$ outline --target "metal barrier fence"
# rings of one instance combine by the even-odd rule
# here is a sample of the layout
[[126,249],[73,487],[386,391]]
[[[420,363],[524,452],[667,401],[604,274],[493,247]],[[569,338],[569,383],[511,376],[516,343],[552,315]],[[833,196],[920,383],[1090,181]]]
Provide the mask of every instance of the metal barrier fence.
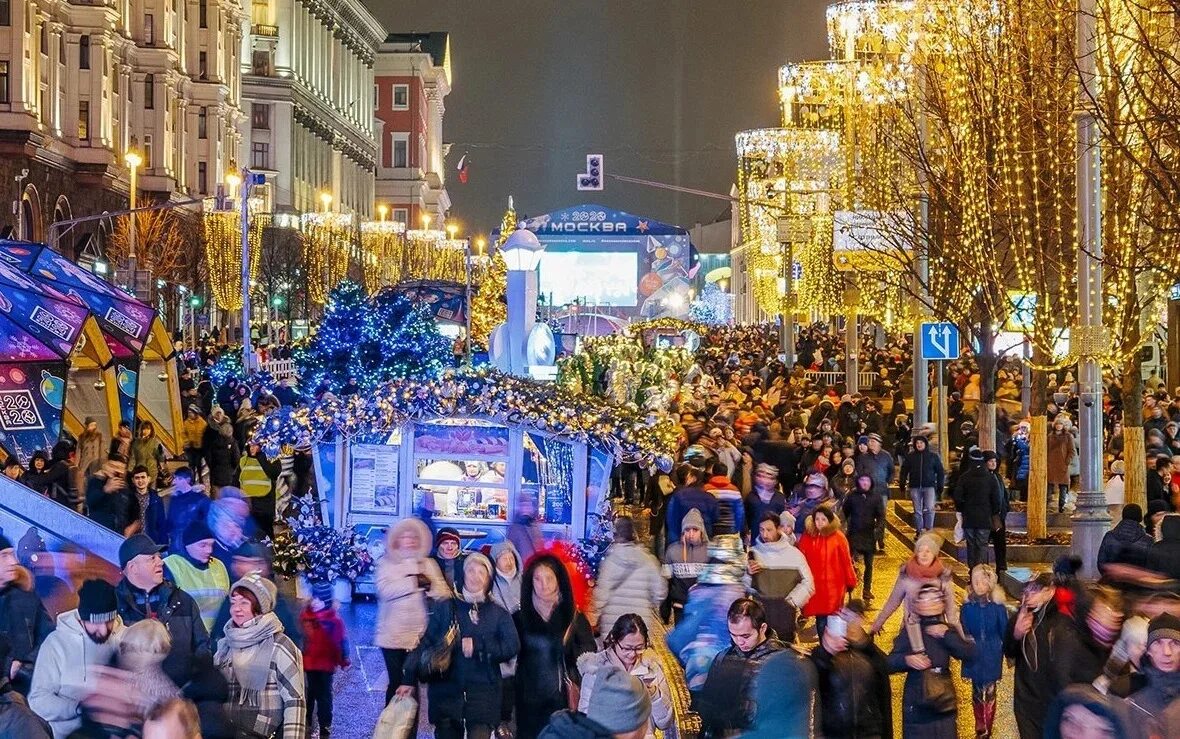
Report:
[[262,364],[262,369],[268,372],[277,380],[281,380],[286,378],[295,376],[296,372],[295,364],[294,360],[287,359],[285,360],[268,360]]
[[[844,371],[809,371],[804,372],[807,378],[820,385],[827,387],[832,387],[838,384],[844,383],[846,374]],[[858,386],[861,388],[870,388],[874,386],[879,379],[879,375],[874,372],[857,372]]]

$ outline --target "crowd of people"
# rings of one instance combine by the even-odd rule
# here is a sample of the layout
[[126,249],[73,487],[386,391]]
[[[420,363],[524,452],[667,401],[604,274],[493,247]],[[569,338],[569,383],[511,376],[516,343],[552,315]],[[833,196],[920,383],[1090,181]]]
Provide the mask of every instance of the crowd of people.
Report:
[[[795,368],[777,361],[773,336],[760,328],[739,328],[711,337],[669,408],[682,436],[678,462],[672,470],[626,470],[616,491],[631,513],[614,516],[614,536],[591,588],[564,549],[544,541],[528,507],[520,506],[504,540],[484,551],[464,551],[459,531],[408,517],[389,527],[374,576],[378,609],[374,639],[389,675],[381,726],[415,727],[423,717],[440,739],[654,737],[677,719],[677,701],[662,653],[674,656],[708,737],[893,736],[895,705],[906,737],[955,737],[960,691],[952,664],[969,684],[976,736],[994,735],[998,684],[1006,669],[1014,672],[1014,714],[1020,737],[1180,736],[1180,604],[1149,572],[1180,580],[1180,515],[1171,515],[1171,459],[1180,425],[1153,423],[1148,445],[1157,484],[1147,511],[1124,505],[1098,556],[1104,582],[1088,587],[1077,579],[1079,561],[1067,558],[1026,583],[1017,608],[1008,607],[1001,587],[1007,508],[1028,495],[1027,425],[1001,417],[994,451],[980,450],[970,415],[976,382],[969,358],[950,368],[951,404],[956,465],[945,470],[930,427],[913,428],[906,402],[908,340],[866,334],[858,350],[878,377],[871,397],[813,383],[805,373],[843,360],[842,336],[815,325],[801,331]],[[333,726],[332,674],[349,663],[350,649],[329,588],[319,587],[301,604],[275,587],[266,544],[284,499],[312,491],[306,449],[273,464],[248,443],[251,427],[284,401],[235,382],[215,391],[193,371],[181,386],[188,405],[184,430],[186,466],[173,470],[150,426],[124,429],[108,444],[96,427],[36,458],[15,477],[128,537],[119,551],[121,581],[86,580],[74,608],[51,614],[41,603],[13,543],[0,537],[0,727],[21,736],[329,736]],[[895,486],[913,502],[914,545],[877,608],[873,563],[884,551],[888,499]],[[1051,407],[1050,482],[1061,510],[1070,506],[1074,395],[1065,389]],[[945,498],[959,515],[970,582],[962,604],[934,517]],[[1153,391],[1148,419],[1170,418],[1177,406]],[[1121,463],[1116,407],[1111,407],[1110,461]],[[897,611],[902,625],[889,643],[881,633]],[[890,675],[905,674],[897,696]]]

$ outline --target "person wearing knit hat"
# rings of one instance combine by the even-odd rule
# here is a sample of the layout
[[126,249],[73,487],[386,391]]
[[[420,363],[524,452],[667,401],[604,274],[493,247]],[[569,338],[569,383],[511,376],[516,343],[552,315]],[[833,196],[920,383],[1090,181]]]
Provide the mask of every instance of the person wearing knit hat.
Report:
[[281,621],[273,612],[277,595],[275,584],[258,574],[251,574],[233,583],[230,598],[230,620],[218,645],[213,662],[228,682],[228,697],[225,703],[225,716],[238,736],[303,736],[307,717],[305,711],[306,684],[301,653],[284,631]]
[[597,625],[599,634],[604,637],[618,618],[627,613],[639,614],[650,623],[657,619],[656,612],[667,595],[668,584],[662,575],[660,563],[646,547],[635,542],[633,519],[628,516],[617,516],[615,520],[615,539],[605,553],[593,593],[594,610],[599,616]]
[[615,665],[611,664],[602,667],[598,674],[596,687],[585,714],[569,710],[558,711],[552,715],[547,726],[539,733],[539,739],[642,739],[647,733],[651,712],[651,700],[648,691],[641,680]]
[[182,535],[183,552],[170,555],[164,561],[166,576],[196,601],[207,631],[212,629],[223,602],[230,592],[230,577],[227,569],[221,561],[213,557],[215,537],[204,520],[198,518],[188,525]]
[[488,737],[501,722],[502,702],[502,665],[517,656],[521,643],[512,616],[490,597],[495,570],[490,560],[481,552],[470,552],[462,559],[463,581],[462,592],[433,609],[420,645],[423,650],[438,649],[452,628],[457,628],[448,668],[440,673],[424,674],[410,665],[405,668],[397,695],[411,695],[420,679],[428,682],[427,695],[428,719],[434,725],[436,737]]
[[1100,571],[1107,565],[1116,564],[1132,565],[1141,568],[1146,567],[1148,554],[1153,540],[1143,526],[1143,510],[1138,504],[1126,504],[1122,509],[1121,519],[1118,524],[1104,535],[1097,555],[1096,564]]
[[1146,679],[1146,685],[1128,698],[1129,703],[1141,720],[1146,717],[1144,736],[1176,736],[1180,725],[1180,699],[1176,688],[1180,683],[1180,617],[1166,611],[1151,619],[1147,627],[1146,651],[1140,662],[1140,670]]
[[92,579],[84,582],[78,591],[79,604],[77,609],[59,614],[54,632],[46,638],[39,651],[28,699],[30,708],[49,722],[55,737],[66,737],[81,726],[81,699],[88,692],[86,677],[88,667],[109,665],[116,655],[123,628],[119,615],[115,588],[104,580]]
[[[856,475],[867,475],[873,480],[872,493],[881,497],[883,507],[888,508],[889,484],[894,476],[895,466],[895,461],[891,453],[883,449],[880,436],[874,438],[870,435],[867,439],[867,446],[866,450],[856,455]],[[881,517],[875,532],[878,553],[884,551],[885,518]]]
[[14,682],[27,691],[28,681],[31,677],[35,655],[41,643],[53,629],[53,625],[38,595],[31,590],[26,590],[17,584],[18,576],[22,573],[12,541],[0,531],[0,624],[7,626],[0,631],[7,631],[11,644],[11,651],[8,658],[0,662],[0,678],[9,677],[15,669],[19,674]]
[[947,621],[962,632],[957,604],[955,600],[951,569],[940,557],[943,538],[938,534],[929,530],[915,541],[914,555],[903,564],[892,591],[870,628],[870,633],[879,633],[887,619],[900,607],[904,606],[907,617],[912,614],[913,600],[923,585],[936,584],[943,589]]
[[[335,607],[334,600],[334,582],[318,581],[312,584],[312,597],[299,614],[299,621],[305,642],[301,645],[305,673],[307,702],[306,711],[308,727],[310,732],[313,716],[318,720],[320,736],[326,739],[330,735],[333,719],[333,679],[336,669],[350,665],[350,653],[345,626]],[[281,598],[276,601],[276,616],[278,606],[281,602]]]
[[455,593],[461,593],[463,586],[463,565],[464,555],[462,551],[462,543],[458,530],[452,527],[442,527],[435,536],[435,550],[433,556],[443,574],[444,578]]

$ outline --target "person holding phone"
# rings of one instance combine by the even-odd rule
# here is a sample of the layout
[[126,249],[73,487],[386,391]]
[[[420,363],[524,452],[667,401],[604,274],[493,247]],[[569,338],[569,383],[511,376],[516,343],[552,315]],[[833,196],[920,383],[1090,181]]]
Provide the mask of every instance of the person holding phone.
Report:
[[666,733],[675,719],[672,706],[672,698],[665,674],[658,660],[650,649],[650,638],[646,623],[640,615],[628,612],[617,619],[605,637],[603,649],[597,652],[584,654],[576,661],[582,680],[578,709],[581,713],[588,713],[599,677],[608,665],[612,665],[638,678],[647,690],[651,701],[651,712],[644,739],[654,739],[656,728]]
[[1038,739],[1043,736],[1047,709],[1059,690],[1054,667],[1051,635],[1062,616],[1058,611],[1054,602],[1056,587],[1051,573],[1042,573],[1025,585],[1019,609],[1009,620],[1004,645],[1005,656],[1015,661],[1014,710],[1017,726],[1021,739]]
[[820,643],[809,655],[817,673],[823,735],[834,737],[892,737],[892,700],[888,666],[884,653],[875,645],[866,632],[863,614],[864,604],[860,601],[852,601],[849,606],[830,618]]

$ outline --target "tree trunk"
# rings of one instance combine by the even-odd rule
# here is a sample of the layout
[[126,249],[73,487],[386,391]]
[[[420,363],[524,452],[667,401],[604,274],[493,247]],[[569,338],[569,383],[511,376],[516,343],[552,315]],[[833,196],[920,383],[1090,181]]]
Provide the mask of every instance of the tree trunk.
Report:
[[[1030,412],[1030,459],[1027,498],[1027,531],[1030,542],[1047,537],[1047,418],[1046,413],[1048,377],[1046,372],[1034,369],[1032,373],[1032,380]],[[1037,349],[1033,357],[1033,361],[1039,363],[1046,359]]]
[[1123,408],[1123,457],[1125,469],[1125,504],[1136,503],[1146,510],[1146,471],[1145,435],[1143,424],[1142,400],[1143,396],[1143,382],[1141,370],[1142,360],[1137,350],[1131,354],[1124,363],[1121,381],[1121,397]]
[[996,451],[996,377],[999,361],[994,349],[995,336],[985,329],[980,334],[980,343],[981,351],[977,358],[980,376],[980,402],[977,414],[976,426],[978,434],[978,443],[981,450],[988,451]]

